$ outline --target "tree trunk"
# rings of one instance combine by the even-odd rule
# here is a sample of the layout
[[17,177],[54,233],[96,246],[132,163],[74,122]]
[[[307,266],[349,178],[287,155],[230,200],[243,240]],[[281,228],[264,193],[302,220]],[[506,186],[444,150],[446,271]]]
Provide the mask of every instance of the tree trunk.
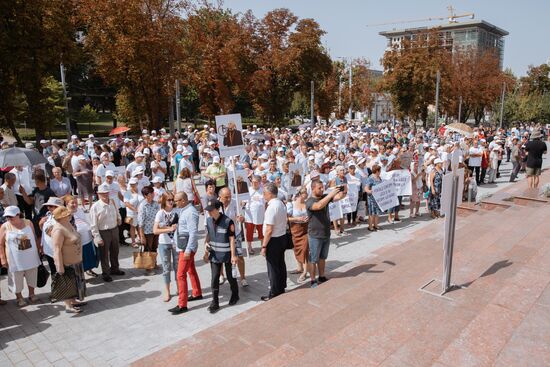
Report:
[[5,116],[5,119],[8,126],[14,138],[16,139],[17,145],[22,146],[23,146],[23,143],[15,126],[15,124],[11,116]]

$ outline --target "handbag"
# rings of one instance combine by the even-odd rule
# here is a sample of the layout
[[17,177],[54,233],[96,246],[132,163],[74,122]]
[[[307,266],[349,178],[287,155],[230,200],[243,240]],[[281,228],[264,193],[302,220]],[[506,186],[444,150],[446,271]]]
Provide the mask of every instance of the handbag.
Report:
[[50,274],[44,265],[42,263],[38,266],[37,271],[37,287],[40,288],[44,287],[47,283]]
[[134,252],[133,255],[133,263],[135,269],[144,269],[148,270],[156,268],[156,261],[157,253],[155,252],[143,251],[144,247],[140,245],[140,251]]
[[72,268],[67,267],[64,274],[56,273],[52,278],[52,288],[50,298],[52,303],[59,301],[77,297],[78,293],[75,274]]
[[285,250],[290,250],[294,248],[294,242],[293,244],[292,234],[290,228],[290,222],[286,222],[288,223],[286,237],[287,237],[286,242]]

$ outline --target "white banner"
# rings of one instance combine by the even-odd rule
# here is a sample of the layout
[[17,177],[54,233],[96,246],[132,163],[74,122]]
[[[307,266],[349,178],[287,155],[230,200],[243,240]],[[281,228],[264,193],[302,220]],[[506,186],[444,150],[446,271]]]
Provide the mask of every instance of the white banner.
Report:
[[242,123],[240,114],[233,114],[229,115],[220,115],[215,117],[216,123],[216,130],[218,137],[219,148],[221,157],[226,157],[245,154],[243,137],[242,134]]
[[401,169],[403,170],[394,170],[381,174],[382,179],[385,180],[392,181],[396,188],[396,195],[401,196],[408,196],[412,194],[411,176],[409,170]]
[[372,188],[372,194],[378,205],[381,210],[385,211],[400,204],[397,197],[396,189],[393,181],[388,180],[386,181],[384,180],[383,182],[377,185]]
[[360,184],[352,183],[348,183],[348,196],[351,208],[352,208],[352,212],[355,212],[357,210],[357,206],[359,197],[359,190]]
[[344,214],[351,213],[355,211],[355,209],[353,209],[351,205],[349,196],[347,196],[337,202],[341,203],[340,204],[341,210],[343,215]]

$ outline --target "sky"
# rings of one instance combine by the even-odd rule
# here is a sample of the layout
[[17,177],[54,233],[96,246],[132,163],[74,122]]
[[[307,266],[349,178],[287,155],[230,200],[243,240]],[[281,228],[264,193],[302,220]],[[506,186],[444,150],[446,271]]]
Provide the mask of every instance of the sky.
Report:
[[380,61],[387,44],[385,37],[378,35],[380,31],[429,25],[434,26],[446,21],[422,22],[371,27],[366,25],[372,24],[448,16],[448,5],[453,5],[456,14],[474,13],[477,20],[484,20],[509,32],[505,39],[504,57],[503,64],[504,68],[511,68],[516,76],[525,75],[529,65],[539,65],[550,61],[550,43],[547,38],[550,33],[550,0],[476,0],[439,1],[435,0],[392,0],[388,1],[358,0],[224,0],[224,6],[236,12],[242,12],[251,9],[256,17],[261,18],[269,11],[276,8],[287,8],[300,18],[314,18],[327,33],[323,39],[323,44],[329,51],[332,58],[343,57],[363,57],[370,60],[372,68],[381,70]]

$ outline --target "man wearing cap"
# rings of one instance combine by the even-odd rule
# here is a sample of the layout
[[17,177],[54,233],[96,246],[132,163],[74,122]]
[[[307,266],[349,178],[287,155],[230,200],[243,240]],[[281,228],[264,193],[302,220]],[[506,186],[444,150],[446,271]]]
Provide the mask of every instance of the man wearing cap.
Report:
[[526,173],[528,178],[528,184],[529,188],[538,188],[539,184],[539,180],[541,172],[543,159],[543,154],[546,154],[547,150],[546,143],[541,140],[542,135],[540,129],[541,128],[535,128],[531,134],[531,141],[527,142],[525,146],[525,150],[527,153],[526,169]]
[[144,171],[142,167],[137,167],[132,173],[132,177],[133,177],[137,178],[138,182],[138,192],[142,192],[140,191],[145,187],[150,185],[150,182],[148,178],[144,175]]
[[126,168],[126,172],[127,178],[131,178],[131,174],[137,169],[135,168],[141,167],[145,172],[145,167],[144,158],[145,156],[143,152],[137,152],[135,155],[135,160],[129,164]]
[[109,186],[105,184],[101,184],[98,188],[98,195],[100,200],[94,203],[90,211],[90,228],[94,239],[94,243],[98,246],[101,262],[103,280],[106,282],[112,281],[111,275],[124,275],[124,272],[119,269],[119,262],[118,258],[119,250],[119,234],[118,227],[123,223],[119,212],[113,201],[109,199],[110,190]]
[[474,138],[473,144],[469,150],[469,162],[468,164],[470,171],[475,171],[476,183],[479,185],[481,181],[480,178],[480,174],[482,157],[484,148],[479,146],[479,142],[477,138]]
[[235,226],[233,221],[228,217],[220,212],[221,202],[214,200],[209,200],[206,204],[205,209],[209,215],[206,222],[206,226],[207,232],[205,240],[205,245],[206,249],[203,259],[206,262],[210,262],[211,266],[212,280],[211,278],[212,301],[208,309],[210,313],[216,313],[219,309],[219,280],[222,267],[225,267],[225,272],[231,288],[231,297],[229,301],[229,305],[235,305],[239,299],[238,283],[232,274],[232,265],[236,266],[238,261],[235,243]]
[[101,162],[96,171],[96,183],[97,185],[101,185],[105,180],[105,175],[107,171],[115,171],[116,169],[115,165],[110,161],[110,157],[108,152],[105,152],[101,153],[100,158]]

